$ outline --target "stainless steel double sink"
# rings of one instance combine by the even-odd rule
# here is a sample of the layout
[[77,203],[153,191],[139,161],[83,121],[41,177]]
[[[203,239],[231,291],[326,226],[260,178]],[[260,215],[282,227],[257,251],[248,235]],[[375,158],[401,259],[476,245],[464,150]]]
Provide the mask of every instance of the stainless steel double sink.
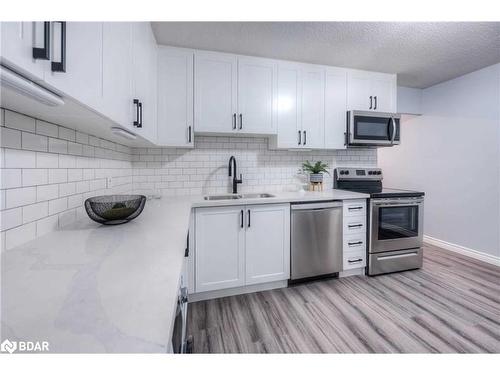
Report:
[[275,197],[274,195],[267,193],[250,193],[248,194],[236,194],[214,195],[210,195],[204,196],[204,200],[210,200],[208,201],[217,200],[224,200],[245,199],[270,198]]

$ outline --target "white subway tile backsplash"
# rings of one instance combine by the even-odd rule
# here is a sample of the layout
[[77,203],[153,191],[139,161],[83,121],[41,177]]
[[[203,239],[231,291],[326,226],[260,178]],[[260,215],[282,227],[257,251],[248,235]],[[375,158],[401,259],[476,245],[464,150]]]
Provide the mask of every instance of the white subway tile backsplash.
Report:
[[22,186],[22,169],[2,169],[1,172],[1,184],[0,188],[2,189],[6,189],[20,187]]
[[57,138],[58,136],[58,127],[57,125],[42,121],[43,120],[36,120],[36,133],[39,134],[51,137]]
[[67,182],[67,169],[49,169],[48,172],[48,182],[49,184],[58,183],[62,183]]
[[50,185],[45,185],[37,186],[37,201],[45,201],[55,199],[59,197],[59,185],[57,184],[52,184]]
[[4,231],[13,228],[22,224],[23,222],[22,209],[23,208],[19,207],[17,208],[5,210],[1,212],[0,229],[2,231]]
[[49,138],[48,141],[48,151],[54,153],[59,153],[63,154],[67,153],[68,146],[68,142],[65,140],[54,138]]
[[35,119],[25,115],[10,111],[5,111],[5,126],[8,127],[20,130],[35,133]]
[[46,217],[48,214],[48,202],[42,202],[22,207],[23,220],[23,224],[27,223]]
[[22,182],[23,186],[28,186],[43,185],[48,183],[48,173],[47,169],[23,169],[22,172]]
[[37,202],[36,201],[36,187],[26,187],[20,188],[10,189],[6,190],[6,200],[5,207],[10,208],[23,206]]
[[48,140],[46,136],[34,134],[33,133],[23,132],[22,135],[22,148],[26,150],[39,151],[48,151]]
[[58,138],[74,142],[76,139],[76,131],[68,128],[63,127],[59,127],[59,134]]
[[76,168],[76,156],[70,155],[61,155],[63,154],[59,155],[59,168]]
[[48,210],[49,215],[51,215],[62,212],[67,209],[67,197],[63,197],[58,199],[52,200],[48,202]]
[[0,129],[0,133],[1,147],[16,148],[18,149],[21,148],[21,131],[5,127],[1,127]]
[[76,184],[75,182],[71,182],[71,183],[60,184],[59,187],[59,196],[62,197],[71,195],[76,193]]
[[42,152],[37,152],[36,155],[36,167],[39,168],[58,168],[59,164],[59,158],[57,154],[46,153]]
[[4,149],[4,168],[35,168],[36,164],[36,156],[35,152],[31,151],[12,149]]
[[[76,134],[76,142],[82,144],[88,144],[89,142],[89,135],[77,131]],[[126,150],[125,152],[127,152]]]
[[58,215],[52,215],[39,220],[36,223],[36,233],[37,237],[47,234],[58,229]]

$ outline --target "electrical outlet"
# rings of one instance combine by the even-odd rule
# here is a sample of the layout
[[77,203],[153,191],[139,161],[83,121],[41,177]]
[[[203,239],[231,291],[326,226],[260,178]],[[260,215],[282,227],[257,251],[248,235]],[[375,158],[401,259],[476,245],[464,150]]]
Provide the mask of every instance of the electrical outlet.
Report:
[[112,188],[112,177],[107,177],[106,180],[106,187],[107,189]]

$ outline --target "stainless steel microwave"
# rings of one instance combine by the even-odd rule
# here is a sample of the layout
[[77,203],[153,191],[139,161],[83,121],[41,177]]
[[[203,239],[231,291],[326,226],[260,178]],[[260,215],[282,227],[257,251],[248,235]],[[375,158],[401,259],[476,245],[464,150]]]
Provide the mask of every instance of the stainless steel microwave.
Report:
[[347,130],[346,134],[347,146],[352,147],[367,147],[390,146],[400,144],[401,133],[400,128],[400,114],[363,111],[348,111],[347,116]]

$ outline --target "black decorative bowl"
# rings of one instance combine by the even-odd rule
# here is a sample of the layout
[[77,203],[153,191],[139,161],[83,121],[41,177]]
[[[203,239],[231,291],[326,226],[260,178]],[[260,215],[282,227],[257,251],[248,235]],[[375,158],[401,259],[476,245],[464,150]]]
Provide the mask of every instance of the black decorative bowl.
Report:
[[132,220],[141,214],[145,205],[146,197],[142,195],[108,195],[89,198],[85,201],[84,205],[87,213],[90,218],[95,221],[102,224],[111,225],[122,224]]

